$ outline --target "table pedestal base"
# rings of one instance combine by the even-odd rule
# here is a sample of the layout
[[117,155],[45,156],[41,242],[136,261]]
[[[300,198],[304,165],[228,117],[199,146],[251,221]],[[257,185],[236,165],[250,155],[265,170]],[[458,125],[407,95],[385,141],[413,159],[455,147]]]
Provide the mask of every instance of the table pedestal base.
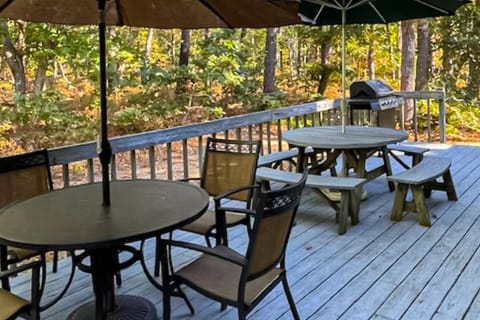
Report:
[[[148,300],[141,297],[129,295],[120,295],[115,297],[115,303],[116,307],[114,313],[108,316],[108,320],[119,320],[123,319],[134,320],[138,319],[139,320],[157,319],[156,307]],[[73,313],[69,315],[68,320],[90,320],[95,319],[95,301],[83,305],[76,309]]]

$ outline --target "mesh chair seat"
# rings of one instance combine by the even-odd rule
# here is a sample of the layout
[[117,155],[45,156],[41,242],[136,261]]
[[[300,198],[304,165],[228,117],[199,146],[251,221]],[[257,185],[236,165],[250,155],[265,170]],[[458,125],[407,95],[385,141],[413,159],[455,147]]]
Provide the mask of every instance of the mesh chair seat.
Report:
[[[203,255],[192,263],[177,271],[176,276],[180,277],[191,286],[199,288],[206,293],[212,295],[216,296],[233,303],[238,300],[238,288],[240,281],[242,270],[242,266],[211,255]],[[251,281],[247,282],[245,289],[245,303],[248,307],[284,272],[284,269],[278,268],[273,268],[263,275]],[[217,246],[212,250],[221,251],[224,256],[226,251],[230,255],[240,255],[234,251],[224,246]],[[210,271],[215,269],[215,273]]]
[[12,294],[6,290],[0,288],[0,319],[8,319],[14,315],[18,313],[18,311],[28,306],[29,306],[30,302],[22,298]]
[[[182,230],[196,233],[201,234],[206,234],[210,232],[216,226],[215,211],[211,210],[208,210],[199,218],[193,222],[183,227],[182,226]],[[227,211],[226,214],[226,222],[227,226],[231,225],[235,225],[245,220],[245,214],[241,214]]]

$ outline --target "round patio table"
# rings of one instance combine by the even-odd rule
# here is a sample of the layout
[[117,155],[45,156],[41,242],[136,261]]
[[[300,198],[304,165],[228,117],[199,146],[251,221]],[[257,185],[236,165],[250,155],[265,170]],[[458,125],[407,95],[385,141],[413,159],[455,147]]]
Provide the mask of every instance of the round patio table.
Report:
[[114,290],[114,274],[121,268],[130,265],[141,258],[141,252],[132,252],[133,258],[127,263],[118,261],[118,252],[129,242],[147,239],[173,230],[191,222],[197,218],[207,209],[209,202],[208,194],[200,188],[186,183],[160,180],[130,180],[111,182],[112,204],[108,207],[102,206],[102,185],[97,183],[62,189],[38,196],[12,205],[0,211],[0,243],[22,248],[48,251],[53,250],[73,250],[82,249],[90,259],[89,265],[85,265],[82,261],[78,261],[79,268],[91,273],[96,302],[79,307],[71,316],[76,319],[145,319],[148,312],[152,319],[156,317],[155,307],[145,298],[127,295],[115,297]]
[[[386,147],[389,144],[400,142],[406,140],[408,136],[405,131],[379,127],[351,126],[346,126],[344,134],[340,126],[319,126],[317,127],[307,127],[291,130],[283,133],[282,137],[290,146],[299,148],[298,170],[303,171],[306,165],[305,148],[310,146],[317,152],[321,152],[326,154],[325,159],[311,168],[312,172],[321,172],[334,167],[337,159],[340,155],[344,154],[344,173],[346,176],[348,167],[354,168],[357,177],[364,178],[370,180],[375,178],[384,173],[391,176],[391,167]],[[367,159],[381,150],[383,164],[373,170],[367,171],[366,164]],[[390,190],[394,189],[394,185],[389,183]]]

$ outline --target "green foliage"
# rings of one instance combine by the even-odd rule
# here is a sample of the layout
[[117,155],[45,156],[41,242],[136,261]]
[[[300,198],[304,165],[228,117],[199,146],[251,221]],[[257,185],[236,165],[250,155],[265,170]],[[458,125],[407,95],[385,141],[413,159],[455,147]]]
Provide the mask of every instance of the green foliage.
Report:
[[84,112],[72,109],[70,104],[66,101],[64,96],[55,91],[47,91],[39,95],[35,95],[31,94],[20,97],[20,96],[15,97],[15,111],[10,107],[2,106],[0,110],[0,118],[4,119],[4,126],[10,126],[16,129],[9,132],[15,137],[17,144],[25,147],[30,146],[37,148],[58,146],[60,145],[93,139],[95,130],[91,120],[86,116]]
[[287,96],[284,92],[278,91],[275,92],[262,95],[261,101],[263,109],[264,110],[274,109],[285,106],[287,98]]
[[[277,38],[278,45],[276,83],[279,91],[266,95],[262,93],[266,29],[216,30],[191,30],[190,65],[178,67],[181,30],[151,30],[136,28],[107,27],[108,99],[110,127],[113,135],[137,132],[253,111],[276,108],[321,98],[316,91],[325,89],[325,97],[338,98],[341,94],[341,28],[337,26],[315,27],[294,26],[281,28]],[[47,60],[46,81],[48,90],[37,96],[30,93],[23,97],[11,98],[11,75],[6,67],[0,71],[0,91],[3,98],[0,103],[0,148],[6,144],[25,146],[48,146],[92,140],[98,125],[99,82],[98,30],[96,26],[63,26],[10,21],[7,25],[12,41],[23,56],[28,90],[33,92],[33,85],[39,66]],[[450,105],[447,122],[449,133],[479,130],[478,111],[475,107],[479,98],[480,76],[480,10],[476,5],[462,7],[456,16],[431,20],[433,59],[433,78],[429,88],[445,87]],[[360,26],[348,26],[346,30],[347,57],[347,85],[356,79],[367,77],[368,57],[369,49],[373,49],[376,78],[383,79],[398,90],[399,86],[400,51],[398,41],[399,24]],[[150,54],[146,49],[147,39],[152,39]],[[420,117],[419,126],[426,127],[425,119]],[[185,79],[185,89],[175,87]],[[318,81],[327,78],[326,84]],[[427,112],[422,105],[421,113]]]

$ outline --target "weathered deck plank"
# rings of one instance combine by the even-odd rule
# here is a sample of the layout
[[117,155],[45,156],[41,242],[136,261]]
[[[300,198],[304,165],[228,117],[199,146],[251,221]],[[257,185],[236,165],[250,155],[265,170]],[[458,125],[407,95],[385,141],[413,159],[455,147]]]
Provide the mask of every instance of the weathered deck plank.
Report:
[[[414,214],[409,214],[400,222],[396,223],[389,220],[394,194],[389,192],[384,177],[368,182],[365,187],[369,195],[360,205],[360,224],[350,227],[346,234],[339,236],[336,231],[334,211],[314,192],[307,190],[304,195],[287,253],[288,279],[302,319],[476,319],[480,318],[480,283],[477,278],[480,271],[480,177],[480,148],[476,147],[429,145],[429,155],[451,157],[452,163],[451,170],[459,198],[458,202],[448,202],[443,193],[432,192],[432,197],[427,200],[432,216],[432,226],[428,228],[419,225]],[[183,300],[172,298],[172,319],[236,319],[236,311],[230,308],[222,312],[219,304],[209,300],[187,288],[186,292],[197,312],[191,318]],[[60,303],[42,314],[44,320],[60,320],[79,305],[94,298],[89,275],[78,272],[67,296]],[[160,315],[162,295],[150,285],[137,264],[122,272],[123,284],[116,292],[141,295],[155,303]],[[282,288],[278,287],[250,315],[249,319],[292,319]],[[245,249],[247,240],[243,226],[229,232],[231,246],[241,251]],[[49,292],[58,289],[68,270],[68,263],[61,261],[59,275],[50,275]],[[28,277],[21,275],[14,280],[15,291],[24,293],[28,291]],[[178,265],[192,258],[192,254],[183,250],[175,250],[175,260]],[[189,234],[178,232],[175,236],[185,240],[203,243],[202,238]],[[153,265],[153,244],[151,240],[145,251],[149,265]],[[392,162],[394,173],[404,169]]]

